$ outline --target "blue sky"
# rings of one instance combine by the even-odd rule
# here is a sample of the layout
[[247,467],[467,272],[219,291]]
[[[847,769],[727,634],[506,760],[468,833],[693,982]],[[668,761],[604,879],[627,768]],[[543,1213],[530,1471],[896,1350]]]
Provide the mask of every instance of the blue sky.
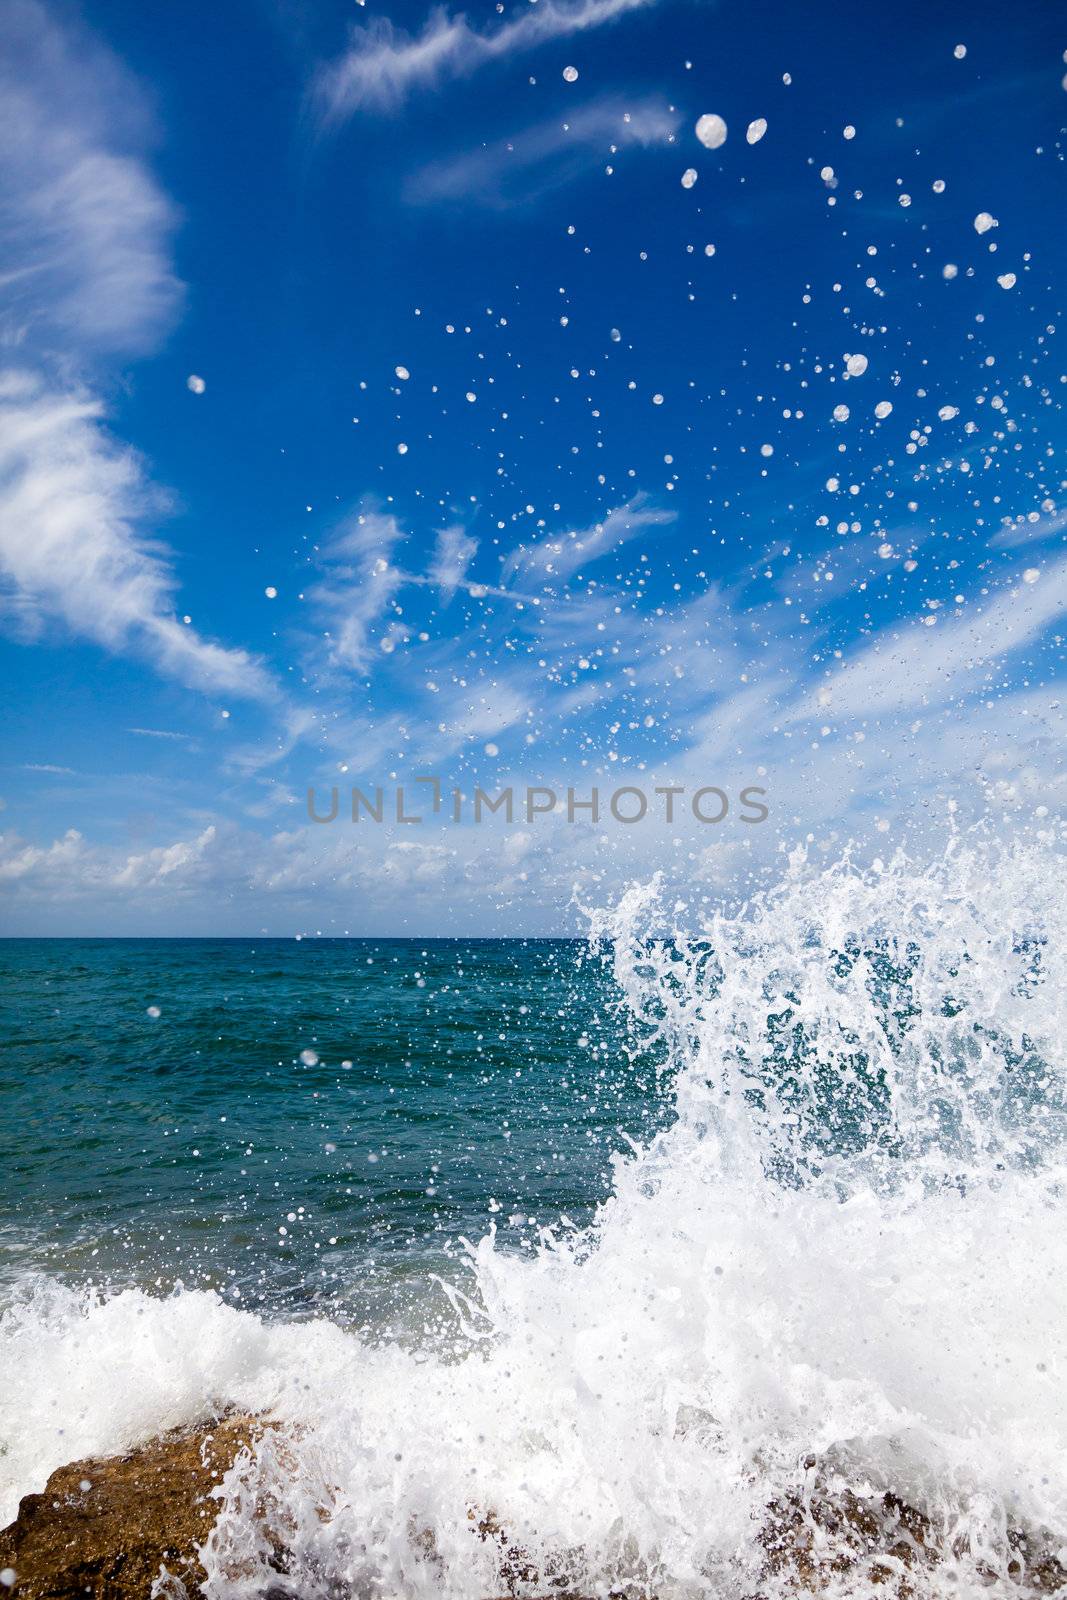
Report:
[[[269,1],[174,8],[13,0],[0,21],[0,637],[6,730],[0,767],[2,930],[15,933],[549,933],[578,927],[575,910],[659,869],[693,908],[750,888],[800,846],[818,859],[940,849],[945,828],[975,824],[1055,836],[1063,798],[1062,637],[1067,571],[1063,548],[1064,32],[1047,4],[866,8],[640,0],[512,0],[470,9]],[[428,771],[460,790],[593,789],[720,786],[734,802],[721,825],[654,813],[635,826],[544,818],[316,826],[306,816],[308,785],[393,789]],[[765,788],[770,817],[746,827],[736,797],[747,784]],[[702,116],[725,119],[726,140],[710,149],[695,130]]]

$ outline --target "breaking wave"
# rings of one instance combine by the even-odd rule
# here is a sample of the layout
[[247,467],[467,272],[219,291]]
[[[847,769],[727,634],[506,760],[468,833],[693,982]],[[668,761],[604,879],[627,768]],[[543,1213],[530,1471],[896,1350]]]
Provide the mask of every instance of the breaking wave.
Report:
[[238,1406],[279,1420],[227,1475],[206,1557],[209,1598],[278,1594],[484,1597],[503,1593],[763,1597],[821,1584],[828,1593],[956,1595],[1052,1583],[1067,1557],[1067,1247],[1064,1069],[1067,938],[1060,858],[1045,849],[957,839],[932,867],[894,861],[817,869],[798,856],[775,889],[685,935],[674,929],[686,911],[653,882],[590,918],[593,949],[612,966],[635,1049],[654,1053],[676,1110],[669,1128],[616,1164],[612,1196],[590,1228],[545,1227],[532,1254],[501,1250],[492,1231],[468,1249],[467,1276],[440,1287],[454,1308],[453,1333],[421,1349],[359,1339],[328,1322],[264,1321],[207,1293],[86,1295],[40,1281],[4,1317],[3,1476],[9,1511],[60,1462],[126,1447],[165,1428]]

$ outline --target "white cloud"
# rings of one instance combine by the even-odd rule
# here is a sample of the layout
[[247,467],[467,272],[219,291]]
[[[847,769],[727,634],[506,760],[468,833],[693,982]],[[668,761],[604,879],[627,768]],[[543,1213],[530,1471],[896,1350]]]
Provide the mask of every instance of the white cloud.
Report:
[[0,278],[0,342],[19,350],[20,369],[0,370],[0,614],[23,638],[39,635],[50,620],[113,651],[140,653],[163,674],[212,693],[268,698],[273,693],[269,677],[247,652],[216,645],[180,621],[171,602],[176,582],[165,552],[142,531],[147,518],[164,507],[164,496],[150,485],[138,455],[112,438],[103,425],[104,407],[85,388],[44,376],[58,342],[66,369],[103,352],[145,352],[165,334],[182,295],[169,258],[176,213],[142,160],[150,124],[140,91],[118,61],[68,17],[62,25],[36,0],[10,0],[0,13],[0,241],[8,268]]
[[801,697],[785,719],[792,722],[818,717],[845,719],[900,712],[910,708],[941,705],[985,683],[992,668],[1021,647],[1038,639],[1067,609],[1067,557],[1046,568],[1037,584],[1005,587],[982,605],[945,620],[932,612],[933,627],[916,620],[886,631],[816,690]]
[[499,677],[454,691],[445,706],[437,734],[427,730],[423,739],[428,755],[435,757],[449,753],[471,740],[479,740],[499,734],[524,720],[531,703],[519,684]]
[[465,577],[468,568],[478,548],[477,541],[467,535],[462,526],[454,525],[438,531],[432,562],[428,574],[430,581],[440,587],[445,597],[450,597]]
[[77,830],[72,829],[46,847],[31,845],[11,834],[0,834],[0,881],[14,886],[23,882],[35,888],[48,886],[65,887],[68,893],[75,892],[82,887],[91,887],[98,877],[90,864],[82,836]]
[[0,243],[6,267],[0,277],[0,334],[8,344],[24,345],[55,337],[88,349],[138,351],[152,346],[171,321],[183,293],[171,266],[169,246],[177,215],[140,157],[148,123],[137,87],[110,53],[72,27],[61,28],[36,0],[10,0],[0,14]]
[[540,0],[515,19],[485,32],[472,28],[463,14],[449,15],[444,9],[434,10],[421,33],[412,37],[383,18],[353,29],[348,49],[320,72],[315,89],[327,120],[338,121],[362,110],[382,111],[398,107],[412,92],[467,75],[488,62],[528,51],[549,41],[596,28],[652,4],[656,0],[580,0],[564,5],[555,0]]
[[118,892],[127,897],[131,892],[184,891],[248,874],[248,861],[236,862],[221,850],[218,827],[209,823],[195,838],[128,855],[120,848],[91,844],[78,829],[70,829],[47,846],[32,845],[12,833],[0,834],[0,882],[6,882],[11,889],[60,902]]
[[503,566],[504,581],[520,573],[526,581],[542,580],[557,583],[636,537],[649,528],[670,525],[675,519],[675,512],[651,505],[643,494],[639,494],[588,528],[551,536],[535,543],[518,547],[512,552]]
[[111,880],[120,887],[152,888],[170,881],[181,882],[197,873],[216,838],[216,827],[210,824],[193,840],[176,842],[168,846],[155,848],[141,854],[131,855]]
[[417,202],[454,202],[463,198],[484,206],[503,206],[514,200],[528,201],[533,193],[542,193],[582,175],[597,161],[608,158],[613,147],[668,145],[680,126],[680,114],[656,102],[644,101],[629,105],[616,99],[603,99],[587,104],[563,120],[557,118],[528,128],[518,135],[425,166],[413,174],[405,189],[407,199]]
[[1009,521],[989,539],[990,548],[999,549],[1020,547],[1025,544],[1041,542],[1067,530],[1067,509],[1050,510],[1043,516],[1035,513]]
[[150,544],[139,529],[147,513],[160,508],[161,498],[147,483],[137,454],[113,441],[103,426],[101,402],[84,395],[53,392],[31,373],[0,372],[0,605],[24,632],[40,632],[47,620],[59,620],[75,633],[118,653],[130,651],[146,656],[160,672],[201,690],[265,699],[273,693],[267,673],[246,651],[218,646],[178,620],[171,601],[176,581],[161,549]]
[[395,636],[384,629],[376,642],[371,638],[372,625],[378,620],[399,588],[408,580],[405,574],[393,564],[393,553],[406,536],[394,515],[368,511],[353,516],[325,551],[323,562],[326,577],[308,592],[329,623],[329,652],[332,662],[365,673],[384,642],[387,652],[395,643]]
[[[440,816],[430,814],[428,793],[410,782],[414,772],[437,767],[424,748],[406,769],[406,807],[424,815],[422,825],[402,826],[393,821],[394,788],[386,784],[384,823],[348,821],[347,785],[361,780],[334,770],[316,785],[319,813],[328,808],[330,783],[341,789],[339,819],[329,826],[306,822],[302,795],[279,789],[256,816],[279,805],[291,808],[292,826],[263,833],[209,818],[177,824],[150,848],[91,843],[74,829],[50,842],[30,843],[10,832],[0,836],[0,880],[5,886],[5,931],[153,931],[164,921],[169,931],[296,932],[557,932],[573,928],[572,886],[584,880],[586,901],[602,904],[630,880],[662,869],[694,896],[755,884],[754,873],[780,870],[782,852],[803,841],[832,860],[852,841],[858,860],[900,844],[917,849],[952,826],[991,816],[998,828],[1045,829],[1045,813],[1067,802],[1062,760],[1064,716],[1054,692],[1033,690],[1000,696],[978,726],[947,708],[894,723],[891,738],[865,738],[859,729],[813,740],[803,730],[778,727],[774,706],[789,681],[779,676],[736,690],[688,726],[691,742],[642,767],[538,762],[514,770],[466,768],[463,782],[469,804],[475,782],[490,790],[549,784],[561,799],[556,812],[528,826],[519,804],[511,827],[500,817],[477,827],[452,825],[448,800]],[[720,827],[697,825],[684,801],[669,827],[653,787],[720,785],[734,800],[731,818]],[[637,827],[619,827],[606,818],[610,791],[632,783],[650,795],[650,815]],[[751,782],[765,786],[771,816],[765,824],[746,828],[738,819],[738,791]],[[494,711],[488,685],[468,695],[473,721],[489,732],[493,717],[521,710],[508,687]],[[580,800],[599,786],[602,824],[567,823],[564,797],[569,783]]]

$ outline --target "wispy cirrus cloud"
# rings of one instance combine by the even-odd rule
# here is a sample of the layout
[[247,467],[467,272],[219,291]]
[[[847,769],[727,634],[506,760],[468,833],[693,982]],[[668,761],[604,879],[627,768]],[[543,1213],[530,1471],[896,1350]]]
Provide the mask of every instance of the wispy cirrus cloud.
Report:
[[398,620],[381,622],[398,592],[408,585],[437,588],[446,603],[466,579],[470,564],[478,550],[478,543],[460,523],[439,529],[425,573],[411,572],[396,564],[394,556],[409,536],[395,515],[372,509],[369,501],[366,508],[348,518],[320,556],[321,579],[308,593],[324,623],[330,662],[368,675],[374,661],[408,639],[408,628]]
[[36,0],[11,0],[0,15],[0,240],[7,269],[0,276],[0,345],[18,351],[18,365],[0,370],[0,615],[21,638],[36,638],[55,622],[111,651],[147,658],[159,673],[206,692],[269,700],[276,694],[268,673],[248,652],[214,643],[180,620],[172,603],[177,582],[165,550],[145,530],[166,507],[166,496],[151,484],[140,456],[108,433],[103,402],[83,383],[55,377],[58,351],[64,373],[91,371],[105,354],[144,354],[166,335],[182,297],[169,252],[177,215],[142,156],[151,123],[140,90],[118,60],[69,17],[61,18]]
[[140,352],[156,344],[175,316],[183,291],[171,263],[170,242],[177,223],[177,210],[157,184],[141,156],[149,121],[138,86],[109,52],[70,24],[61,26],[37,0],[10,0],[0,14],[0,243],[5,266],[0,274],[0,336],[8,345],[35,346],[57,338],[88,351]]
[[320,71],[314,90],[326,122],[339,122],[359,111],[387,111],[397,108],[411,93],[468,75],[489,62],[524,53],[550,41],[598,28],[637,10],[651,7],[657,0],[575,0],[564,5],[557,0],[542,0],[516,19],[487,30],[474,29],[462,13],[450,14],[442,8],[434,11],[419,34],[411,35],[395,27],[387,18],[353,28],[346,51]]
[[[365,510],[350,518],[323,554],[323,579],[308,592],[329,625],[327,634],[331,662],[365,674],[376,655],[372,629],[408,576],[393,564],[393,553],[407,536],[394,515]],[[390,635],[386,631],[377,641],[378,648],[390,649]]]
[[558,187],[583,175],[592,165],[625,146],[647,147],[668,145],[674,141],[681,121],[680,114],[651,99],[628,105],[615,98],[604,98],[587,103],[566,119],[541,122],[508,139],[427,164],[412,175],[405,188],[405,198],[414,203],[470,201],[482,206],[502,207]]
[[186,743],[192,742],[191,737],[186,733],[170,730],[133,727],[126,730],[131,734],[138,736]]
[[1049,505],[1044,515],[1034,513],[1007,521],[989,540],[990,548],[997,549],[1017,548],[1029,544],[1037,544],[1063,533],[1067,528],[1067,508],[1057,509]]
[[162,508],[162,496],[148,484],[136,453],[111,439],[103,424],[103,406],[91,396],[54,391],[32,372],[0,372],[0,610],[25,638],[41,633],[47,621],[59,621],[76,634],[110,650],[145,655],[161,673],[202,690],[266,699],[273,693],[268,673],[246,652],[217,645],[178,619],[172,603],[176,581],[163,551],[138,531],[147,515]]
[[459,525],[453,525],[440,530],[437,535],[433,557],[428,573],[429,580],[440,588],[445,599],[449,599],[464,579],[470,564],[478,550],[478,543]]
[[675,521],[675,512],[652,504],[644,494],[638,494],[590,527],[551,536],[531,544],[518,546],[509,556],[503,567],[504,582],[519,574],[528,582],[539,580],[550,583],[558,583],[577,571],[638,536],[647,529],[669,525]]
[[942,621],[936,612],[881,631],[865,649],[827,679],[822,686],[801,696],[783,719],[791,723],[821,717],[844,721],[856,718],[885,716],[919,708],[945,706],[993,680],[1005,659],[1023,647],[1034,645],[1061,619],[1067,620],[1067,557],[1041,571],[1034,582],[1010,583],[995,593],[985,605]]

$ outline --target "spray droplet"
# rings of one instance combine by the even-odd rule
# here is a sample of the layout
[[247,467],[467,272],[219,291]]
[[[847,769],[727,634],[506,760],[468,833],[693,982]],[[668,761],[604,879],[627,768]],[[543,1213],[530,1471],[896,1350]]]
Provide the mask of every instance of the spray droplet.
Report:
[[695,129],[697,138],[707,149],[716,149],[722,146],[727,136],[727,124],[719,114],[703,114],[696,123]]

